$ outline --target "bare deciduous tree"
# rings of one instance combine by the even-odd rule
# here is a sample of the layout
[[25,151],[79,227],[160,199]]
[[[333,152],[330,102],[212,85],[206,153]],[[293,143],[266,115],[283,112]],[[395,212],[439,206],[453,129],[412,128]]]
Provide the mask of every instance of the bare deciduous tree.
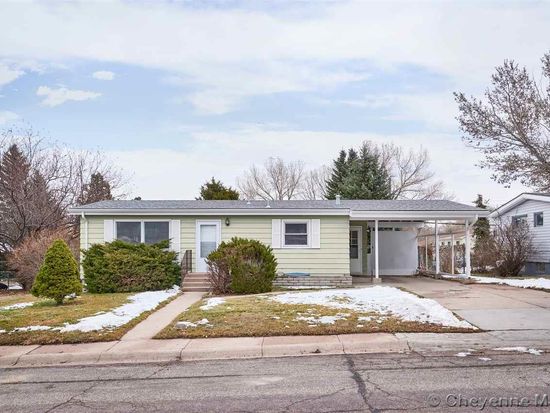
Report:
[[492,245],[494,249],[495,265],[496,275],[503,277],[514,277],[519,275],[526,262],[537,253],[533,240],[533,236],[526,222],[516,222],[504,220],[498,220],[495,225]]
[[253,164],[248,171],[246,171],[243,177],[237,180],[238,189],[245,199],[282,200],[296,199],[300,196],[304,173],[304,164],[299,161],[287,163],[280,158],[269,158],[261,168]]
[[464,134],[463,140],[470,146],[482,153],[486,157],[479,165],[494,170],[492,178],[496,181],[507,186],[518,180],[525,185],[543,191],[550,191],[550,52],[542,58],[542,68],[543,82],[538,84],[529,74],[525,68],[521,68],[513,61],[505,61],[503,65],[496,68],[496,73],[492,75],[491,87],[485,91],[485,101],[474,97],[468,98],[462,93],[455,93],[455,99],[458,104],[460,113],[457,119]]
[[324,165],[322,167],[305,172],[301,188],[300,198],[307,200],[326,199],[326,183],[330,176],[331,172],[330,168]]
[[101,173],[113,190],[119,190],[125,181],[121,173],[108,162],[102,154],[88,151],[76,152],[43,138],[32,129],[13,130],[2,131],[0,138],[0,252],[8,252],[24,238],[37,231],[47,228],[58,228],[76,225],[76,221],[68,219],[67,212],[68,207],[76,203],[94,173]]

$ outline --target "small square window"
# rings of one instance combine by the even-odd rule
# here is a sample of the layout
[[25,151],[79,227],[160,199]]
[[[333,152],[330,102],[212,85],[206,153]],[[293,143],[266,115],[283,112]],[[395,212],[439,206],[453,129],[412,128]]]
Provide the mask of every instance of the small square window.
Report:
[[513,216],[512,219],[512,223],[517,225],[521,224],[525,224],[527,221],[527,215],[519,215],[517,216]]
[[284,222],[284,246],[308,246],[308,222]]
[[144,242],[147,244],[155,244],[164,241],[168,240],[170,236],[169,232],[169,222],[144,222]]
[[535,213],[534,214],[534,226],[537,227],[543,226],[543,220],[544,222],[543,216],[543,212],[537,212]]

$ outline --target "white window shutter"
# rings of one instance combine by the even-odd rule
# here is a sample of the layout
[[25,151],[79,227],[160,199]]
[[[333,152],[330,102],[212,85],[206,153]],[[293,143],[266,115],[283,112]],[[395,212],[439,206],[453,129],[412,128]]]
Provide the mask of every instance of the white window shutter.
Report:
[[282,243],[281,240],[281,219],[272,219],[272,238],[271,247],[274,248],[281,248]]
[[320,248],[321,246],[320,241],[321,237],[320,230],[320,219],[312,219],[311,222],[311,248]]
[[181,253],[181,237],[180,233],[181,229],[181,225],[180,220],[170,220],[170,249],[178,254],[178,258]]
[[114,220],[104,220],[104,241],[105,243],[112,242],[114,239]]

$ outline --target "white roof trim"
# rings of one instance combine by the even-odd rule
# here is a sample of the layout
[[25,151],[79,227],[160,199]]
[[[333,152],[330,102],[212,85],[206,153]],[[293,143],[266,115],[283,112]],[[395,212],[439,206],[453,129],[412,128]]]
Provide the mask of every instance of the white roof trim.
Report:
[[526,201],[531,200],[545,202],[550,203],[550,197],[548,196],[533,194],[526,193],[522,193],[499,207],[492,212],[489,216],[491,218],[496,218],[501,215],[504,214],[519,205]]
[[267,208],[259,209],[99,209],[89,210],[77,208],[70,208],[69,213],[73,215],[80,215],[83,213],[89,216],[114,216],[118,215],[129,216],[141,216],[145,215],[168,216],[218,216],[222,215],[245,216],[346,216],[353,220],[382,219],[402,220],[451,219],[463,219],[487,216],[488,212],[476,210],[470,211],[459,210],[454,211],[357,211],[346,209],[271,209]]
[[349,216],[349,209],[275,209],[271,208],[253,209],[163,209],[159,208],[147,209],[96,209],[70,208],[68,214],[75,215],[79,215],[82,213],[92,216],[97,215],[127,215],[131,216],[148,215],[171,215],[192,216],[196,215],[207,216],[232,215],[236,216],[241,215],[286,215],[324,215]]

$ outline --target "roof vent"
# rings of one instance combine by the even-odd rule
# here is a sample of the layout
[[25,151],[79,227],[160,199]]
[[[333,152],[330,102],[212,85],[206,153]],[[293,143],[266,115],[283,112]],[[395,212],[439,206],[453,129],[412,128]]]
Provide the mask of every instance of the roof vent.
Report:
[[336,195],[335,201],[336,205],[341,205],[341,197],[338,193],[338,195]]
[[247,200],[246,205],[251,205],[251,201],[249,200]]
[[270,200],[266,200],[267,203],[265,208],[271,208],[269,201]]

